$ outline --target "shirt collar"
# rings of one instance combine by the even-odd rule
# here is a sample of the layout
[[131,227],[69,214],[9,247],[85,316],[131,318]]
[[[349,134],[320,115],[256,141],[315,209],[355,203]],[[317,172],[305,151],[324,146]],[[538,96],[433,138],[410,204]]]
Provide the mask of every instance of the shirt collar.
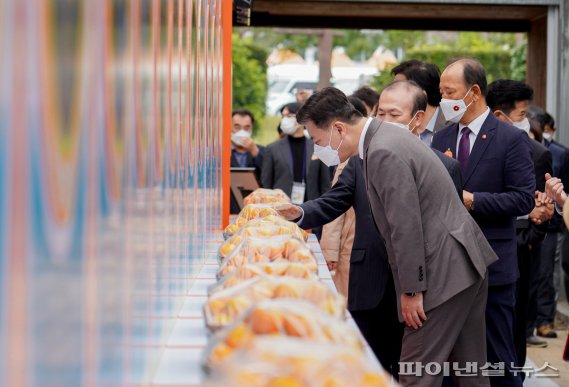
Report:
[[434,130],[440,108],[438,107],[437,107],[431,118],[428,123],[425,129],[431,132],[435,131]]
[[367,131],[373,119],[372,117],[368,117],[368,118],[362,130],[361,135],[359,141],[358,149],[359,153],[359,156],[362,160],[364,157],[364,142]]
[[490,113],[490,109],[487,107],[484,113],[483,113],[476,118],[467,125],[462,125],[464,124],[459,123],[459,133],[461,132],[463,128],[467,126],[475,136],[477,136],[484,122]]

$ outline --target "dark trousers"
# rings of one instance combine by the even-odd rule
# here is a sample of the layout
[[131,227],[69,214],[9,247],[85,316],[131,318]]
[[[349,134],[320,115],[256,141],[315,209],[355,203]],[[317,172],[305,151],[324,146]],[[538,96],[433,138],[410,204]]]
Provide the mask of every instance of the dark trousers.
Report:
[[524,366],[527,353],[526,345],[527,331],[527,322],[529,305],[530,281],[532,257],[531,252],[527,245],[522,246],[518,245],[517,251],[518,257],[518,261],[519,277],[516,283],[516,300],[515,309],[514,332],[514,342],[516,354],[518,361],[517,366]]
[[540,274],[537,295],[537,314],[534,326],[538,328],[544,325],[553,323],[556,309],[556,291],[554,285],[554,273],[555,253],[557,245],[558,232],[548,232],[542,244],[541,251]]
[[399,364],[404,326],[398,319],[397,302],[393,279],[391,273],[389,273],[387,285],[382,299],[378,305],[374,308],[369,310],[351,311],[351,315],[376,356],[384,368],[393,375],[395,379],[398,379]]
[[[516,300],[514,328],[514,341],[518,363],[518,367],[523,367],[525,363],[527,355],[526,339],[533,334],[533,328],[528,332],[528,328],[530,317],[534,322],[537,312],[537,291],[539,279],[539,272],[541,244],[539,243],[530,249],[528,245],[523,245],[517,244],[519,277],[516,286]],[[522,380],[526,375],[522,373]],[[522,228],[517,230],[522,233]]]
[[488,296],[486,310],[487,356],[488,362],[493,364],[500,363],[504,363],[504,376],[496,376],[490,377],[490,382],[492,387],[502,386],[505,387],[521,387],[522,383],[521,376],[512,372],[512,367],[518,364],[514,342],[514,325],[515,307],[516,283],[504,285],[494,286],[488,286]]

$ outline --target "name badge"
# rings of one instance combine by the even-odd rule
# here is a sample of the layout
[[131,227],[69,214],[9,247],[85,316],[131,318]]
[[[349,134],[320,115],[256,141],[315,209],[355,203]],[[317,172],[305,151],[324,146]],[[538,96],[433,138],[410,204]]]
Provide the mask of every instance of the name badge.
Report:
[[305,191],[306,190],[305,183],[293,182],[292,192],[291,197],[291,202],[294,204],[298,205],[304,203]]

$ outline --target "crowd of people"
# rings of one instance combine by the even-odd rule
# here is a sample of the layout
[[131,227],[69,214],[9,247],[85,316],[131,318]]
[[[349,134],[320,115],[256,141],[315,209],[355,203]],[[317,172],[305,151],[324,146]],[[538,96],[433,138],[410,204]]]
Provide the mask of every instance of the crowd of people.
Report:
[[[554,326],[559,287],[555,267],[563,266],[565,286],[569,290],[569,240],[562,216],[566,197],[563,184],[569,177],[569,149],[554,140],[555,122],[552,116],[532,103],[533,89],[523,82],[500,79],[488,85],[484,67],[475,59],[460,59],[448,65],[441,73],[436,65],[415,60],[404,62],[392,69],[393,81],[379,92],[365,86],[348,97],[334,87],[297,95],[298,102],[284,106],[279,127],[282,138],[264,148],[252,141],[253,114],[245,110],[233,111],[231,166],[254,167],[263,188],[280,188],[293,199],[290,207],[282,210],[282,215],[306,229],[315,229],[338,290],[347,297],[349,311],[383,366],[404,386],[465,385],[522,386],[527,347],[544,347],[557,337]],[[426,372],[424,366],[429,363],[439,364],[439,372]]]

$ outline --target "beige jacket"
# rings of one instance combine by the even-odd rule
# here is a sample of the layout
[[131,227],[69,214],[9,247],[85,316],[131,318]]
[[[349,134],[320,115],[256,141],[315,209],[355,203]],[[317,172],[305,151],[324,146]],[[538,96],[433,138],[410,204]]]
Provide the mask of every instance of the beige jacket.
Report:
[[[333,279],[338,292],[347,298],[348,294],[349,271],[350,259],[355,231],[355,216],[354,209],[350,208],[347,212],[324,226],[320,243],[321,249],[327,262],[338,262]],[[343,163],[339,164],[336,170],[332,185],[336,183],[339,176],[350,159]]]

